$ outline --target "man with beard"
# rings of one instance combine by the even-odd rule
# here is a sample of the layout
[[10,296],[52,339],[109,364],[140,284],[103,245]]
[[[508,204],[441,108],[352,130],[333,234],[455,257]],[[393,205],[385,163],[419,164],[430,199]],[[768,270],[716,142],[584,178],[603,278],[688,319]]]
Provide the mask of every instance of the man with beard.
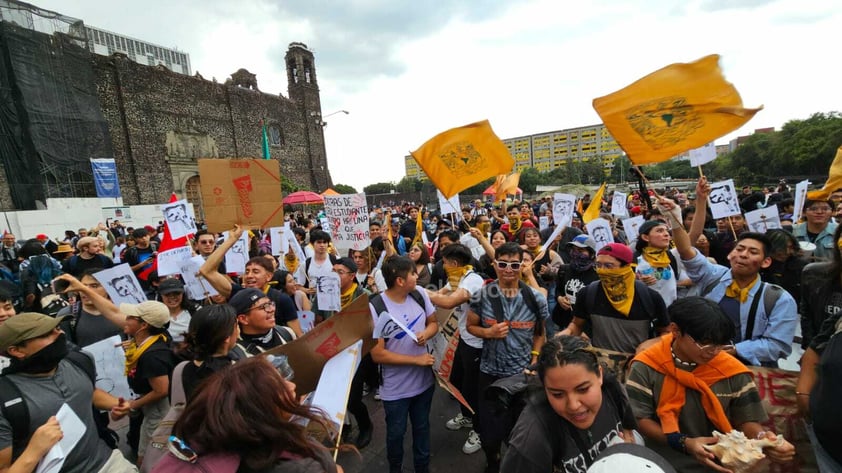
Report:
[[666,332],[669,323],[664,302],[660,295],[635,278],[635,274],[631,264],[634,260],[633,253],[628,246],[618,243],[610,243],[601,248],[597,254],[595,266],[599,280],[591,283],[577,295],[573,311],[573,319],[567,329],[560,333],[564,335],[581,335],[588,323],[592,328],[591,339],[594,347],[626,353],[634,353],[639,345],[656,335]]
[[[9,393],[9,388],[17,390],[17,398],[3,399],[3,407],[0,416],[0,470],[33,471],[41,460],[63,436],[56,414],[62,408],[69,408],[85,426],[77,445],[67,453],[61,471],[70,473],[99,472],[137,472],[136,468],[125,459],[118,449],[111,450],[100,437],[93,417],[92,405],[100,409],[111,410],[112,418],[117,419],[129,412],[128,404],[94,387],[95,369],[93,361],[89,356],[80,352],[69,352],[65,334],[57,327],[62,319],[35,313],[22,313],[7,320],[0,328],[0,351],[10,357],[11,366],[2,372],[3,392]],[[26,408],[23,414],[15,405],[22,405]]]

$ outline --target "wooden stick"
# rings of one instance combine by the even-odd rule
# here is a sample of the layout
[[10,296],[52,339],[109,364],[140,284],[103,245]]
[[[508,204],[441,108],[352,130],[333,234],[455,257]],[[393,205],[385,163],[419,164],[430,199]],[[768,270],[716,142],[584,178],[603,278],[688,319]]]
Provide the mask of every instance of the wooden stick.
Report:
[[698,169],[700,177],[700,178],[704,177],[704,176],[701,165],[697,165]]
[[737,235],[735,229],[733,225],[733,222],[730,215],[727,218],[733,235],[735,240],[737,239]]

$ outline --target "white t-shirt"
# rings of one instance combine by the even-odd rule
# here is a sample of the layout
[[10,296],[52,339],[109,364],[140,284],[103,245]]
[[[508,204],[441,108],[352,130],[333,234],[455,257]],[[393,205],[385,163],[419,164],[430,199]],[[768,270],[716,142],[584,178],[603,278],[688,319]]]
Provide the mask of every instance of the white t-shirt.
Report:
[[[333,264],[329,256],[326,256],[324,261],[320,263],[316,261],[314,256],[310,261],[309,268],[307,268],[307,277],[310,281],[309,287],[316,287],[316,283],[318,278],[329,275],[333,270]],[[302,266],[306,267],[306,263]]]
[[[469,308],[470,300],[458,305],[454,310],[458,317],[458,323],[460,339],[473,348],[482,349],[484,340],[469,333],[466,326],[467,314]],[[464,289],[469,293],[472,298],[481,290],[484,285],[484,279],[478,274],[470,270],[460,281],[458,288]],[[450,287],[448,282],[448,289]]]
[[[374,290],[375,288],[371,287],[367,288],[372,292],[382,292],[387,289],[386,283],[381,270],[377,269],[373,269],[372,273],[374,277],[374,284],[376,287],[376,291]],[[356,282],[361,285],[365,283],[369,273],[364,273],[356,272]]]
[[170,323],[168,329],[168,331],[172,337],[174,342],[181,343],[184,339],[184,335],[188,330],[191,317],[190,313],[186,310],[182,310],[180,314],[175,318],[170,317]]

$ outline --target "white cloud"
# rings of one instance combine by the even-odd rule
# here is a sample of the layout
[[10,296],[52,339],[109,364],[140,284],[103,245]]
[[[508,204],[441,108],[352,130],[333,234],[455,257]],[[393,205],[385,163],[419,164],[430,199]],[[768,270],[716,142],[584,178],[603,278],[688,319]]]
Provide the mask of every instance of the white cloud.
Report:
[[282,60],[288,42],[305,41],[315,52],[324,115],[343,108],[351,114],[332,116],[325,131],[329,164],[334,181],[361,188],[368,183],[400,180],[404,174],[404,156],[439,131],[488,117],[501,139],[600,122],[590,102],[670,63],[691,61],[712,53],[722,54],[721,64],[727,79],[736,85],[746,106],[765,105],[765,109],[740,130],[720,139],[718,143],[758,128],[783,125],[786,121],[840,108],[838,98],[839,64],[834,55],[842,13],[842,4],[817,0],[693,0],[680,2],[603,0],[577,3],[541,0],[512,3],[487,0],[467,11],[459,2],[354,2],[323,12],[307,2],[165,2],[126,3],[74,0],[48,0],[38,5],[84,19],[87,23],[166,45],[176,45],[191,54],[193,69],[221,81],[241,66],[257,74],[262,91],[286,94],[286,78]]

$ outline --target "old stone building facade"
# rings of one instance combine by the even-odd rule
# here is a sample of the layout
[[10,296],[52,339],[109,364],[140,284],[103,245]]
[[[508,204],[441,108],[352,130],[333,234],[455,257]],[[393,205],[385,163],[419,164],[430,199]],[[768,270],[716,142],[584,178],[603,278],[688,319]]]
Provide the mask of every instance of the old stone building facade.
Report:
[[[167,201],[172,192],[191,201],[200,215],[201,209],[197,160],[203,158],[262,158],[262,122],[266,122],[272,159],[279,161],[282,175],[302,187],[319,192],[332,185],[326,158],[319,91],[313,53],[303,43],[290,43],[285,58],[288,80],[288,97],[258,91],[257,78],[243,68],[224,83],[169,71],[166,67],[141,65],[118,53],[108,57],[92,54],[68,40],[51,41],[46,34],[14,30],[17,36],[43,35],[46,39],[37,38],[40,48],[14,57],[0,68],[13,89],[21,77],[19,65],[31,57],[36,67],[48,67],[50,55],[76,57],[76,63],[90,63],[90,70],[83,75],[65,70],[52,76],[53,86],[64,73],[73,83],[70,89],[89,88],[89,99],[84,108],[88,116],[98,117],[95,128],[103,137],[96,150],[109,149],[115,159],[124,205],[160,204]],[[94,197],[90,166],[83,161],[111,156],[84,156],[85,144],[68,148],[67,154],[75,153],[76,163],[64,162],[52,166],[61,156],[57,152],[47,156],[43,129],[31,134],[25,127],[38,125],[28,118],[49,108],[24,99],[28,96],[41,100],[40,96],[24,91],[21,101],[7,95],[6,102],[15,108],[10,120],[23,124],[23,129],[3,145],[19,147],[15,160],[6,160],[0,170],[0,207],[9,210],[37,209],[45,199],[52,197]],[[90,185],[61,186],[62,166],[66,166],[75,184],[90,175]],[[55,140],[85,140],[84,133],[73,134],[70,125]],[[5,32],[0,49],[17,47]],[[29,175],[25,184],[20,184],[15,177]],[[21,84],[31,90],[38,90],[37,85]],[[60,123],[65,119],[53,116],[53,121]],[[8,129],[19,132],[10,121]],[[46,55],[42,61],[32,55]],[[12,30],[4,24],[4,32]]]

